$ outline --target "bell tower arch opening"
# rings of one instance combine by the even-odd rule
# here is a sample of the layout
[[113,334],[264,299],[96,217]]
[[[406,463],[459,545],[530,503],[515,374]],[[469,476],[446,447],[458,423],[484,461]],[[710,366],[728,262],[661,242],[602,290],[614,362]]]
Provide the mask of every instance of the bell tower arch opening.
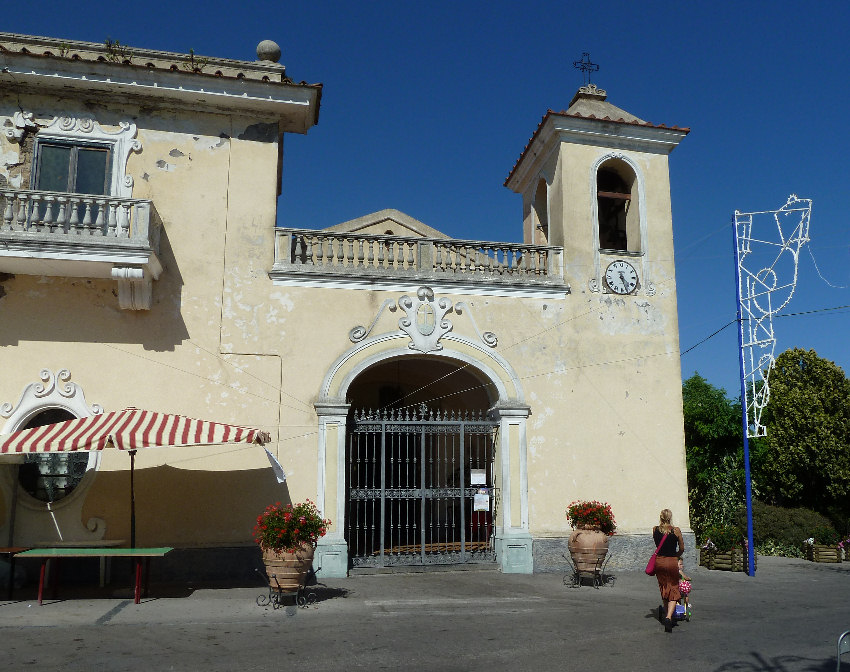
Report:
[[599,167],[597,172],[598,244],[600,250],[636,253],[641,252],[641,234],[636,175],[629,165],[621,159],[609,159]]

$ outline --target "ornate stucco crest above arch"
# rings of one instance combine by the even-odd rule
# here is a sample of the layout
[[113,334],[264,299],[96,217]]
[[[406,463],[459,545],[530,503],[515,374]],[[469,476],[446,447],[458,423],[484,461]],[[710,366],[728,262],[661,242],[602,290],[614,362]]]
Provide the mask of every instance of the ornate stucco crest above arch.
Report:
[[[520,379],[509,362],[497,352],[498,338],[492,331],[481,332],[473,316],[469,305],[461,301],[454,304],[446,297],[437,298],[431,287],[419,287],[415,298],[406,294],[396,299],[385,299],[369,327],[357,326],[350,330],[349,337],[354,346],[344,353],[329,367],[322,384],[319,397],[321,403],[344,401],[349,386],[360,373],[382,361],[409,356],[414,352],[455,360],[476,369],[491,382],[498,395],[497,403],[524,403],[524,392]],[[385,309],[394,312],[401,310],[404,314],[398,321],[398,330],[369,337]],[[446,317],[451,313],[468,317],[477,338],[470,338],[453,332],[454,323]]]
[[349,333],[349,339],[354,343],[362,342],[369,335],[385,309],[395,313],[399,308],[406,314],[398,320],[399,329],[410,338],[409,349],[426,354],[443,350],[441,339],[453,329],[453,323],[445,316],[454,311],[456,315],[461,315],[466,311],[474,328],[482,343],[492,348],[496,347],[498,340],[494,333],[486,330],[483,334],[479,329],[466,302],[457,302],[454,306],[448,298],[436,299],[433,289],[423,285],[417,291],[415,299],[405,294],[396,301],[389,298],[383,302],[369,327],[355,326]]

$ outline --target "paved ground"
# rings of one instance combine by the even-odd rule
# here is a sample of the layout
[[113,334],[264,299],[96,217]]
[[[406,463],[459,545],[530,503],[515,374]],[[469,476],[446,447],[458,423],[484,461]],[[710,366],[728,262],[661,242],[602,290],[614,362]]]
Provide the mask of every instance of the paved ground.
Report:
[[[39,607],[33,598],[0,602],[0,635],[5,670],[48,669],[77,670],[274,670],[294,668],[309,670],[536,670],[678,670],[802,672],[833,672],[838,634],[850,628],[850,563],[830,565],[780,558],[760,558],[756,576],[693,569],[694,618],[666,634],[654,615],[659,602],[655,580],[637,572],[620,572],[613,587],[572,589],[563,586],[561,574],[507,575],[492,571],[458,571],[364,576],[327,582],[316,590],[319,601],[308,609],[257,607],[258,588],[174,590],[154,585],[153,596],[134,606],[126,589],[97,597],[65,593]],[[20,590],[22,597],[33,597],[31,587]]]

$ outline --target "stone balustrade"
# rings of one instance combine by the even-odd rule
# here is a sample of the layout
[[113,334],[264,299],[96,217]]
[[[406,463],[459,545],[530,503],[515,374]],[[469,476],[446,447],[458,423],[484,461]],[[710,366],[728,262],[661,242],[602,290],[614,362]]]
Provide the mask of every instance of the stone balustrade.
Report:
[[521,286],[535,285],[563,287],[563,251],[561,247],[437,238],[404,237],[388,235],[349,233],[286,228],[278,228],[276,232],[275,262],[271,277],[277,280],[294,277],[323,276],[330,279],[344,277],[350,280],[406,280],[420,279]]
[[150,308],[152,299],[152,281],[159,277],[162,267],[158,258],[161,228],[160,221],[151,201],[118,197],[17,189],[0,186],[0,273],[65,277],[110,278],[118,284],[118,302],[122,309],[142,310]]
[[56,238],[78,237],[132,239],[140,242],[149,240],[151,234],[150,217],[151,203],[147,200],[65,193],[34,190],[0,189],[0,232],[22,232],[37,233]]

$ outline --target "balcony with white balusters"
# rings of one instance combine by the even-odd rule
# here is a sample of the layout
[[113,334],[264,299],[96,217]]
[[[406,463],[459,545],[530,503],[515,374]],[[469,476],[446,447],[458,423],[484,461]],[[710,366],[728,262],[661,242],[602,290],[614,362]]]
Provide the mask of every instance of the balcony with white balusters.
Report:
[[150,305],[151,281],[157,279],[162,270],[158,257],[159,249],[160,223],[150,200],[0,187],[0,273],[27,275],[93,278],[112,278],[118,282],[120,306],[126,309],[148,309]]
[[287,228],[278,228],[275,232],[275,261],[270,275],[275,284],[362,289],[405,290],[416,284],[430,284],[449,291],[508,296],[561,297],[570,290],[564,281],[563,248],[554,246],[463,240],[447,238],[416,237]]

